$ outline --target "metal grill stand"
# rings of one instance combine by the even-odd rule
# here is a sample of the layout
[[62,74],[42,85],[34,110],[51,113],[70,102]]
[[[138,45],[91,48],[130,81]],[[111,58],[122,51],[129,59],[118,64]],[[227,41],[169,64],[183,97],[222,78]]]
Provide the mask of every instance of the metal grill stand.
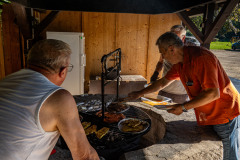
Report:
[[[106,85],[114,81],[115,80],[117,80],[116,100],[117,99],[119,98],[119,80],[121,69],[121,49],[119,48],[112,52],[103,56],[101,60],[102,66],[101,82],[101,86],[102,102],[102,121],[104,121],[105,105],[104,98],[104,94],[105,90],[104,89]],[[113,61],[114,63],[115,64],[110,67],[106,63],[110,61]]]

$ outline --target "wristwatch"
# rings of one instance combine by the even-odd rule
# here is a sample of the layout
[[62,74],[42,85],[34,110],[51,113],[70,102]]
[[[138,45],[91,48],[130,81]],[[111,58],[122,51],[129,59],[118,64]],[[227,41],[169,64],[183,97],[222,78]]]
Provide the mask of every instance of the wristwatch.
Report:
[[184,106],[184,104],[181,104],[182,110],[184,112],[188,112],[188,111]]

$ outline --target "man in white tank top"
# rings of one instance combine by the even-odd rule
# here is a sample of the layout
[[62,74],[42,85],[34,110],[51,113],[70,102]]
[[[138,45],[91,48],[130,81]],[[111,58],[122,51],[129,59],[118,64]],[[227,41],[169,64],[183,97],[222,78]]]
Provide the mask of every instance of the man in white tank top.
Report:
[[[160,91],[159,92],[158,94],[163,96],[171,98],[175,103],[183,103],[189,100],[189,98],[185,89],[181,82],[181,81],[176,80]],[[171,69],[172,65],[172,64],[162,58],[162,56],[160,53],[160,58],[156,66],[156,68],[151,78],[151,83],[157,80],[159,74],[162,70],[163,68],[163,73],[162,77],[164,77],[169,70]],[[181,25],[175,25],[171,27],[171,32],[173,32],[178,35],[183,42],[185,41],[186,33],[186,32],[185,28]]]
[[64,138],[71,152],[73,159],[76,160],[84,159],[99,160],[98,154],[89,143],[86,136],[80,121],[78,112],[74,98],[68,91],[58,86],[60,86],[66,78],[67,72],[71,70],[73,66],[69,64],[71,51],[67,44],[58,40],[42,40],[33,46],[28,55],[27,64],[28,62],[28,69],[23,69],[5,77],[0,83],[0,158],[4,160],[47,160],[60,135]]

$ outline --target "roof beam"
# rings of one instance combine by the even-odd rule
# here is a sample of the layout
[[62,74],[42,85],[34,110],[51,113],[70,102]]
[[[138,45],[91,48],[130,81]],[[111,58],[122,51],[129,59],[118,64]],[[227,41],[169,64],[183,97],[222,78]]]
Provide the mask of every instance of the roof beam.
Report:
[[17,24],[20,28],[22,34],[25,39],[32,39],[32,34],[31,25],[30,21],[31,22],[28,18],[25,7],[24,6],[14,2],[12,2],[11,5],[14,12],[14,14],[16,18],[17,21],[16,22]]
[[39,38],[39,36],[44,30],[57,16],[60,11],[52,11],[34,28],[34,38],[35,40]]
[[185,13],[187,14],[186,15],[190,17],[193,16],[197,16],[203,14],[204,8],[203,6],[199,7],[193,8]]
[[203,42],[206,43],[210,43],[212,40],[216,35],[220,29],[221,29],[229,15],[230,15],[232,11],[237,4],[238,2],[239,4],[239,0],[228,0],[225,4],[223,8],[222,8],[220,12],[214,21],[210,26],[205,35]]
[[[213,3],[211,4],[209,4],[205,6],[205,9],[203,19],[202,32],[204,36],[205,37],[206,37],[206,33],[210,26],[213,22],[214,13],[215,5],[217,4]],[[210,47],[210,43],[207,43],[203,41],[202,47],[203,46],[209,49]]]
[[183,22],[188,28],[194,36],[198,39],[201,44],[203,43],[203,35],[200,31],[188,16],[187,17],[186,11],[182,11],[184,12],[177,13],[177,14]]

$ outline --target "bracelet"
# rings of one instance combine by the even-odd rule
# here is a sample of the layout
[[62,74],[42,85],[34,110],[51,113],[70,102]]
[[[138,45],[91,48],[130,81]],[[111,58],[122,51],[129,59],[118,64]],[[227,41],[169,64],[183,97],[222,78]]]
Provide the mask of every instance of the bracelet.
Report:
[[182,110],[184,112],[188,112],[188,111],[184,106],[184,104],[181,104]]

